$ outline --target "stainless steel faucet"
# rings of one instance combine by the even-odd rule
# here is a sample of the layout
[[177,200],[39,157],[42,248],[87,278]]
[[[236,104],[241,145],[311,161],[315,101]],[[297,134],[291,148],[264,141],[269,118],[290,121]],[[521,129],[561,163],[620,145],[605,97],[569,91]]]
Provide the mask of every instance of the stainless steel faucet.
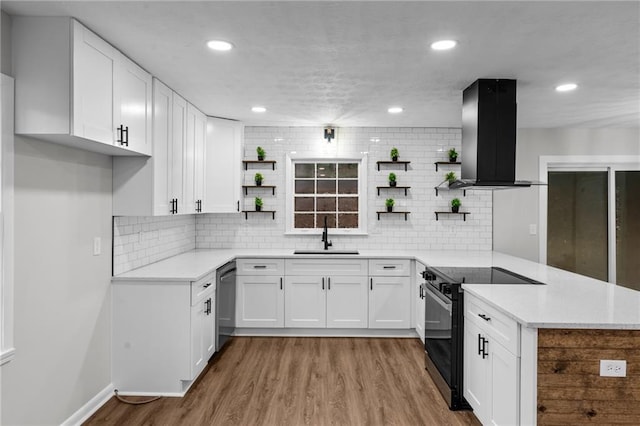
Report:
[[322,241],[324,244],[324,250],[328,250],[329,247],[332,246],[332,242],[328,240],[328,231],[327,220],[327,216],[324,216],[324,227],[322,235]]

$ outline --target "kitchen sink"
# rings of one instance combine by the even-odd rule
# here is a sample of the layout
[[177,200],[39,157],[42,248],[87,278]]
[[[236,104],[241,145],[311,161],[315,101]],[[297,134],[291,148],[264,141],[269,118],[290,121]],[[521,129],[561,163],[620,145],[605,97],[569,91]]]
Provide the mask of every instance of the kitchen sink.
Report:
[[293,254],[302,255],[358,255],[360,251],[354,250],[350,250],[352,251],[346,250],[347,251],[341,250],[295,250]]

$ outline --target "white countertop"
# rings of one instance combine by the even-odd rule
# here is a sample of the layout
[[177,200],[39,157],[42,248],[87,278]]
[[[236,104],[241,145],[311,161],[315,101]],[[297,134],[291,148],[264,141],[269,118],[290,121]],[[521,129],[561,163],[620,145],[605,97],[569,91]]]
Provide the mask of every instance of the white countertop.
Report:
[[[426,265],[437,266],[498,266],[547,284],[545,285],[493,285],[463,284],[463,289],[488,303],[527,327],[540,328],[592,328],[615,329],[640,329],[640,292],[500,253],[487,251],[470,252],[422,251],[412,252],[361,250],[358,258],[406,258],[415,259]],[[235,258],[258,257],[297,258],[302,257],[327,257],[327,255],[293,255],[293,249],[266,250],[262,249],[221,249],[217,250],[195,250],[118,275],[113,278],[114,283],[129,281],[195,281]],[[330,255],[331,258],[353,258],[355,255]]]

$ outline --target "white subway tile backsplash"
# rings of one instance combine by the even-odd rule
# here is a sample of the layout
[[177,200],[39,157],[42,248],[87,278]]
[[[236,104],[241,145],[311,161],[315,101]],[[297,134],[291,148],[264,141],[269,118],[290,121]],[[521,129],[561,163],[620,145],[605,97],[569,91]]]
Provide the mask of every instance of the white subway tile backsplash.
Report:
[[[277,186],[275,196],[269,194],[262,197],[268,209],[276,210],[275,221],[269,215],[249,216],[247,221],[242,214],[210,214],[155,217],[116,217],[114,223],[114,273],[118,274],[196,248],[315,249],[321,247],[320,236],[285,235],[285,160],[287,152],[312,153],[322,151],[329,155],[344,155],[368,151],[368,192],[365,198],[368,210],[368,236],[331,236],[334,249],[353,249],[426,250],[430,249],[487,250],[492,249],[492,194],[484,191],[451,192],[443,191],[436,196],[434,188],[442,182],[447,171],[455,171],[459,177],[459,166],[444,166],[436,172],[434,162],[447,160],[447,151],[453,146],[461,155],[461,129],[455,128],[339,128],[336,139],[328,146],[322,137],[323,127],[245,127],[244,158],[255,158],[256,146],[262,146],[267,152],[267,158],[277,160],[276,170],[266,169],[262,172],[267,180]],[[399,182],[411,187],[406,197],[400,191],[389,194],[382,190],[378,197],[376,186],[386,185],[388,173],[393,172],[398,175]],[[411,161],[408,169],[383,167],[377,171],[376,161],[390,159],[389,152],[392,147],[398,147],[401,160]],[[450,200],[457,197],[462,200],[462,210],[470,212],[465,222],[460,216],[441,216],[436,222],[434,210],[448,211]],[[397,208],[410,211],[407,222],[402,216],[381,215],[379,221],[375,212],[384,209],[384,200],[389,197],[396,199]],[[244,171],[243,182],[252,182],[255,170]],[[253,194],[242,199],[244,205],[251,205]]]

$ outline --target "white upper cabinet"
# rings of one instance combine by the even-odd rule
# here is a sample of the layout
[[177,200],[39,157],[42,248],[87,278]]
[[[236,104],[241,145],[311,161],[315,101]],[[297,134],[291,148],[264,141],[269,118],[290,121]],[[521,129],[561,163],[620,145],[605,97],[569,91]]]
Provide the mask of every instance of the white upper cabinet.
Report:
[[244,128],[243,123],[235,121],[208,117],[205,149],[204,164],[203,212],[212,213],[223,213],[238,212],[241,186],[241,157]]
[[152,77],[135,63],[122,55],[118,55],[118,60],[114,75],[114,121],[116,142],[120,141],[131,150],[151,155],[152,151]]
[[13,64],[16,77],[16,133],[29,135],[38,138],[83,149],[111,155],[151,155],[151,76],[127,58],[119,51],[73,19],[56,17],[31,17],[15,16],[13,22]]
[[116,157],[113,161],[113,214],[117,216],[159,216],[180,213],[194,213],[186,210],[184,197],[185,189],[185,154],[187,134],[187,102],[181,97],[157,79],[153,79],[153,154],[152,158],[130,157]]
[[107,144],[113,144],[114,138],[113,116],[114,108],[113,96],[114,90],[113,82],[116,66],[116,51],[112,46],[78,23],[73,20],[73,42],[72,61],[73,101],[72,105],[73,115],[73,123],[72,134],[76,136]]
[[184,193],[185,204],[184,208],[186,213],[197,213],[202,212],[202,206],[204,179],[204,166],[206,123],[206,116],[193,105],[187,104],[187,111],[186,139],[185,148]]

